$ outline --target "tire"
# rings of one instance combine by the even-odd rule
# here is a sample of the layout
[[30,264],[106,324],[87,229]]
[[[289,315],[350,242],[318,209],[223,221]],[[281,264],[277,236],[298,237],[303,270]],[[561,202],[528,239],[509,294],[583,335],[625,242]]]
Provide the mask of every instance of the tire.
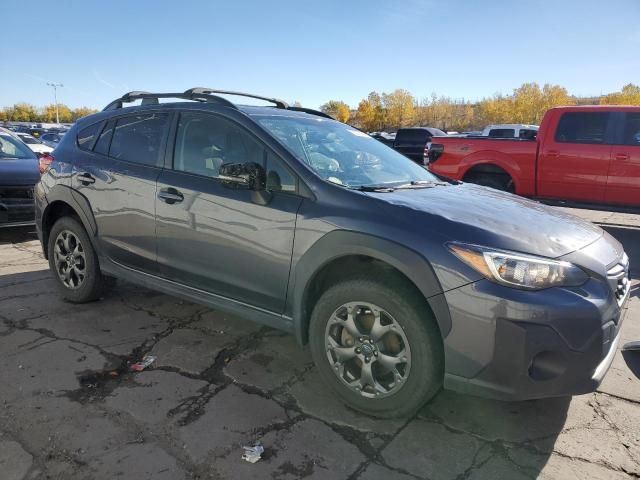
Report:
[[469,182],[472,183],[502,191],[513,193],[513,182],[510,177],[506,177],[499,175],[480,175],[469,179]]
[[111,283],[101,274],[98,259],[92,244],[83,226],[76,218],[67,216],[57,220],[50,231],[47,248],[50,268],[60,292],[65,300],[74,303],[84,303],[94,301],[100,298],[106,290],[107,285]]
[[[437,393],[442,385],[443,371],[443,349],[440,331],[424,300],[414,288],[402,280],[380,283],[363,277],[340,282],[324,292],[314,307],[310,322],[310,346],[313,359],[321,377],[346,405],[368,415],[383,418],[410,416]],[[364,340],[351,335],[347,326],[349,311]],[[363,380],[366,364],[371,365],[375,387]],[[375,331],[388,331],[383,336],[373,334],[372,322],[377,322],[381,329]],[[384,367],[390,359],[397,363],[391,371]],[[353,380],[357,374],[360,367],[360,380]],[[354,358],[343,360],[354,353]],[[396,382],[396,373],[402,378]],[[372,342],[367,341],[370,334]],[[335,347],[336,337],[339,345]]]

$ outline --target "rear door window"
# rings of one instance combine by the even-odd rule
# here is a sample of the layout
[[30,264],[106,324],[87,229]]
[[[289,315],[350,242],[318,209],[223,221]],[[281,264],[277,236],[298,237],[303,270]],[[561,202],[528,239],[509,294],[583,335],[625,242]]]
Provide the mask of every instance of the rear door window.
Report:
[[609,120],[609,113],[605,112],[565,112],[560,119],[556,132],[555,137],[556,142],[567,143],[592,144],[604,144]]
[[93,146],[95,140],[104,122],[99,122],[88,126],[81,130],[80,131],[77,136],[77,143],[79,148],[83,150],[90,150]]
[[159,164],[160,158],[160,150],[168,125],[168,113],[149,113],[119,118],[116,123],[109,151],[109,156],[129,162],[155,166]]
[[623,143],[626,145],[631,145],[640,146],[640,113],[626,113],[625,118],[625,123],[623,137]]

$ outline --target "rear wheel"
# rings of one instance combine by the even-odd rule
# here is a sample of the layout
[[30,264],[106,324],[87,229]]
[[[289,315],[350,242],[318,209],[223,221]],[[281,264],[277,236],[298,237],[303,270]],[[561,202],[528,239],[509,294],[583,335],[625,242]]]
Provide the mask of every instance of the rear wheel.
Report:
[[107,282],[100,271],[97,255],[83,226],[78,220],[72,217],[62,217],[55,222],[49,234],[48,249],[49,264],[59,289],[66,300],[75,303],[82,303],[96,300],[104,293]]
[[323,379],[347,405],[364,413],[379,417],[409,416],[440,390],[442,379],[442,346],[440,332],[423,299],[409,286],[400,281],[384,284],[366,279],[356,279],[342,282],[328,289],[317,302],[312,315],[310,327],[310,340],[313,359]]

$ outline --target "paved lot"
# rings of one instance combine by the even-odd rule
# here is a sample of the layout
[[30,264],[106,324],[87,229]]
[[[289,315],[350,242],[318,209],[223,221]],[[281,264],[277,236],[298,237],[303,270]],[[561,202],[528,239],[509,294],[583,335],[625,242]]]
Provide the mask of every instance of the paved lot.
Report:
[[[101,301],[87,305],[70,305],[58,299],[37,242],[28,230],[0,231],[0,478],[5,479],[165,479],[200,478],[454,479],[589,478],[608,480],[640,477],[640,354],[618,355],[599,393],[577,397],[515,403],[502,403],[442,392],[412,420],[378,421],[350,412],[333,398],[320,382],[307,351],[299,348],[291,337],[196,305],[123,283]],[[580,211],[574,212],[600,223],[624,243],[636,272],[640,271],[640,216]],[[640,285],[636,274],[629,314],[622,333],[623,341],[640,340]],[[258,439],[266,446],[264,460],[252,465],[241,460],[242,445]],[[159,356],[155,368],[141,373],[128,373],[125,366],[149,351]]]

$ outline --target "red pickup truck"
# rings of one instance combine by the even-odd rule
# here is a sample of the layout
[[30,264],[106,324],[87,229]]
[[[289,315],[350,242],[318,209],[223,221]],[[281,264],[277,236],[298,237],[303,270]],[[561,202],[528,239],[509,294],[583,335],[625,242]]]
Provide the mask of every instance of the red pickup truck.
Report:
[[456,179],[480,184],[530,197],[587,204],[605,204],[640,207],[640,106],[575,106],[553,108],[545,113],[536,139],[502,139],[478,137],[434,137],[428,153],[428,168],[435,173]]

